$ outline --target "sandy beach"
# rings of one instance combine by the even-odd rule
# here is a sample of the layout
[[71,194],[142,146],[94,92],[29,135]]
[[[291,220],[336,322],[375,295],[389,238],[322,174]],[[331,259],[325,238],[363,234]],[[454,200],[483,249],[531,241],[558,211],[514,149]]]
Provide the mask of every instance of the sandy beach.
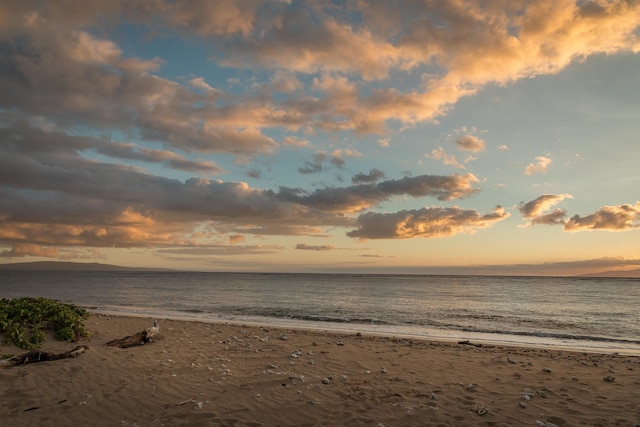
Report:
[[[75,344],[57,342],[49,337],[41,350],[64,353],[81,343],[90,347],[76,358],[0,368],[0,425],[7,426],[300,426],[462,426],[466,425],[563,426],[640,426],[640,357],[614,354],[597,354],[538,349],[465,344],[307,330],[293,330],[265,326],[168,320],[159,319],[161,332],[150,344],[125,349],[103,345],[108,341],[130,335],[151,326],[152,319],[92,314],[86,323],[93,337]],[[1,354],[21,354],[25,351],[3,344]]]

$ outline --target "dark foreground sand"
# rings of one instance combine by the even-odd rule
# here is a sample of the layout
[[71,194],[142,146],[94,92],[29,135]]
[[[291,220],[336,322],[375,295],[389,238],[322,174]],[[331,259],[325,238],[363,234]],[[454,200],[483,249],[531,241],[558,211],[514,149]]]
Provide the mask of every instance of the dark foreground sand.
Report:
[[[640,358],[632,356],[577,353],[556,350],[466,345],[399,338],[238,325],[160,320],[161,333],[153,343],[127,349],[103,346],[105,342],[138,332],[152,324],[148,318],[91,315],[86,324],[94,336],[80,343],[91,347],[77,358],[0,368],[0,426],[339,426],[537,426],[633,426],[640,423]],[[43,351],[66,351],[75,345],[46,340]],[[22,353],[17,349],[2,345],[0,353]]]

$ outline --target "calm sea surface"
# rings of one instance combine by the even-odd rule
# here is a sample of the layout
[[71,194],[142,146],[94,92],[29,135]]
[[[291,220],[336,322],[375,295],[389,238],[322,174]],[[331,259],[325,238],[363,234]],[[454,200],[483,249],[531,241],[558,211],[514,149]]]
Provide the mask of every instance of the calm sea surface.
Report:
[[217,273],[175,272],[118,272],[0,271],[0,298],[42,296],[72,303],[96,311],[203,320],[253,322],[299,327],[396,334],[427,338],[458,339],[587,349],[640,354],[640,279],[594,278],[386,275]]

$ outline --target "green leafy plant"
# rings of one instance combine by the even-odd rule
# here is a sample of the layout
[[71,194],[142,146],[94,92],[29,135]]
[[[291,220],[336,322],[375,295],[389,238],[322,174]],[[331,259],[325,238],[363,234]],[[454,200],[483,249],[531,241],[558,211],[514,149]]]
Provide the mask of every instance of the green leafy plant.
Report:
[[14,299],[0,299],[0,333],[5,334],[7,341],[27,350],[33,350],[38,348],[45,338],[46,332],[52,331],[58,340],[75,341],[82,337],[90,336],[83,323],[88,317],[87,311],[72,304],[66,304],[59,301],[45,298],[36,298],[26,297]]

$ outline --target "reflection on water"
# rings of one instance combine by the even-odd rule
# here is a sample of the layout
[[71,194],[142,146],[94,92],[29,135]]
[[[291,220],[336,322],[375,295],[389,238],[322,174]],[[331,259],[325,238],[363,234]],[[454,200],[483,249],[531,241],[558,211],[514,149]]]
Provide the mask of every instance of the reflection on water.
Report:
[[41,296],[72,302],[79,305],[132,313],[175,315],[212,319],[257,319],[261,321],[320,321],[322,325],[358,325],[359,330],[366,326],[376,331],[407,332],[417,335],[447,333],[456,337],[460,333],[513,335],[526,342],[535,339],[553,338],[567,340],[585,339],[618,345],[626,341],[640,348],[640,279],[600,279],[529,277],[447,276],[303,274],[199,273],[167,272],[69,272],[1,271],[0,276],[0,297]]

